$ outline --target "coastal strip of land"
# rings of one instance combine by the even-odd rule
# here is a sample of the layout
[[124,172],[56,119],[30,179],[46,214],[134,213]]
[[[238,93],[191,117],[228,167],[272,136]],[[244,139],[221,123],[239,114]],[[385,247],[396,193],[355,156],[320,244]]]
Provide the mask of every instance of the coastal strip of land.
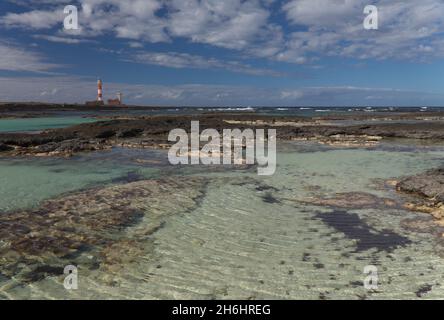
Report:
[[[66,128],[46,130],[36,133],[0,133],[0,151],[2,155],[15,156],[71,156],[79,152],[85,152],[108,149],[117,146],[140,148],[168,148],[173,143],[168,140],[168,135],[171,130],[180,128],[190,132],[191,121],[199,121],[201,130],[208,128],[217,129],[220,133],[224,129],[277,129],[277,140],[307,140],[338,147],[373,147],[385,139],[413,139],[434,142],[444,141],[444,127],[439,119],[442,115],[438,113],[433,115],[420,113],[383,115],[385,120],[376,121],[380,115],[368,115],[366,119],[359,115],[359,121],[367,120],[369,123],[345,125],[337,122],[338,116],[313,118],[297,116],[273,116],[251,113],[217,112],[189,115],[117,116],[92,123],[86,123]],[[342,120],[353,120],[355,116],[349,119],[345,116]]]

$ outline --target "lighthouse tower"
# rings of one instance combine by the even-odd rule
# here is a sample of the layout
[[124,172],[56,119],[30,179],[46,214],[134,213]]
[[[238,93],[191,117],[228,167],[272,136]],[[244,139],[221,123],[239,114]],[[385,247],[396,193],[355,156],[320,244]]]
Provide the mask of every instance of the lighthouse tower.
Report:
[[99,103],[102,102],[103,102],[103,98],[102,85],[102,80],[100,79],[98,79],[97,84],[98,91],[97,100]]

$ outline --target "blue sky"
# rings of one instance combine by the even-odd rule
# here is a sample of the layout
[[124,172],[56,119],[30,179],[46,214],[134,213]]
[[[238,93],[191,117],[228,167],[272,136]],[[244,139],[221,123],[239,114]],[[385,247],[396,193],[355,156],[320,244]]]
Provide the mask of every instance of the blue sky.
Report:
[[[123,91],[126,103],[148,105],[179,105],[219,106],[228,105],[307,106],[311,105],[328,106],[344,105],[349,106],[440,106],[444,105],[444,3],[439,0],[407,1],[395,0],[184,0],[79,0],[75,1],[53,0],[8,0],[0,2],[0,101],[84,102],[95,98],[95,82],[98,76],[104,80],[105,98],[113,98],[116,92]],[[63,30],[64,5],[75,5],[79,11],[79,31]],[[376,5],[379,13],[379,30],[364,30],[364,7],[369,4]]]

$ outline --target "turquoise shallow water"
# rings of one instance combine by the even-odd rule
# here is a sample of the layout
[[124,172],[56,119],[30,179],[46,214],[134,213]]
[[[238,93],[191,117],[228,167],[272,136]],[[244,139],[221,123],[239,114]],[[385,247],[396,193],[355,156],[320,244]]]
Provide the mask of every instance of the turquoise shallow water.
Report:
[[[9,211],[37,206],[43,200],[76,190],[110,183],[123,182],[129,179],[145,177],[154,177],[159,170],[153,165],[140,165],[139,161],[147,158],[156,160],[160,156],[156,151],[142,153],[136,150],[116,150],[75,157],[71,159],[29,158],[15,159],[0,159],[0,211]],[[159,159],[159,163],[163,162]]]
[[31,118],[9,119],[0,119],[0,132],[28,132],[46,130],[44,129],[61,128],[84,123],[94,122],[98,120],[93,118],[77,117],[40,117],[38,118]]
[[[192,190],[168,189],[169,185],[159,185],[163,191],[154,198],[146,197],[147,205],[155,202],[137,224],[129,226],[124,232],[128,236],[144,232],[152,221],[152,215],[162,215],[164,211],[174,212],[163,217],[161,227],[153,235],[137,243],[147,250],[126,262],[116,259],[114,268],[88,268],[80,258],[73,262],[79,266],[79,290],[69,292],[63,288],[63,276],[52,275],[27,284],[0,278],[0,296],[6,299],[25,298],[95,298],[202,299],[210,298],[233,299],[340,299],[418,298],[417,291],[430,285],[426,298],[444,298],[444,260],[441,256],[441,247],[435,235],[404,229],[404,219],[416,219],[421,215],[398,208],[371,207],[339,210],[303,202],[316,196],[329,197],[337,193],[362,192],[393,199],[398,197],[395,191],[378,186],[378,180],[409,175],[442,165],[444,157],[444,147],[411,146],[388,144],[374,150],[352,149],[334,149],[310,143],[288,143],[279,145],[277,172],[272,177],[258,177],[255,170],[237,170],[202,167],[173,168],[166,163],[166,153],[141,150],[115,149],[111,151],[78,156],[72,159],[26,159],[16,160],[4,159],[0,161],[0,210],[5,214],[14,210],[36,206],[43,200],[95,185],[117,185],[136,179],[155,179],[169,177],[179,182],[196,177],[208,180],[204,194],[191,209],[184,210],[183,204]],[[368,291],[362,285],[365,265],[376,265],[379,273],[379,290]],[[84,259],[93,259],[96,253],[86,251]],[[386,229],[397,236],[388,237]],[[198,184],[187,188],[203,188]]]

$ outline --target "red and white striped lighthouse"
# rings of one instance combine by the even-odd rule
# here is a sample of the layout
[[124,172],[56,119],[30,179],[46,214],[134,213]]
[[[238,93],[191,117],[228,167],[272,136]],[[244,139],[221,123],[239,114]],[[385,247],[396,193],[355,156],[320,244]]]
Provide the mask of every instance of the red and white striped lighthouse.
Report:
[[98,91],[97,101],[101,102],[103,101],[102,88],[102,80],[100,79],[99,78],[97,83]]

